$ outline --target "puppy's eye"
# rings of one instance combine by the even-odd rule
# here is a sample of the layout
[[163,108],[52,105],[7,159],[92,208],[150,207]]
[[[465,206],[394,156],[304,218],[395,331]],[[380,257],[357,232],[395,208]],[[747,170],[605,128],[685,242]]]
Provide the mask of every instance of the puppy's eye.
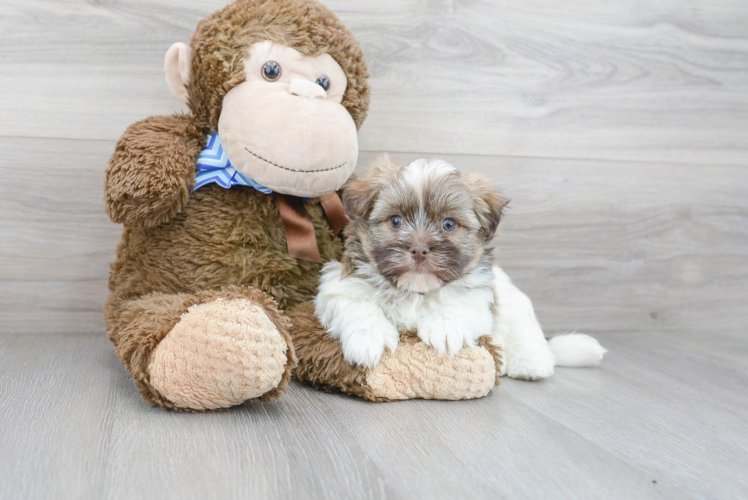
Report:
[[445,231],[453,231],[456,227],[457,223],[453,220],[448,218],[443,221],[443,222],[442,226]]
[[316,83],[322,87],[326,92],[328,91],[330,86],[330,82],[328,77],[323,75],[318,78],[315,83]]
[[264,79],[272,82],[277,81],[280,77],[282,72],[281,67],[277,62],[273,61],[269,61],[264,64],[262,68],[261,73]]
[[400,227],[402,224],[402,218],[399,216],[394,216],[390,219],[390,223],[391,227],[396,229]]

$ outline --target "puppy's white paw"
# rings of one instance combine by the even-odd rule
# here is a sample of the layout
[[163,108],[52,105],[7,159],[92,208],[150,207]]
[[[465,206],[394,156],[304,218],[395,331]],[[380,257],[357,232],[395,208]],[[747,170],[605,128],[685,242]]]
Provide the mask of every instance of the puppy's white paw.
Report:
[[507,353],[507,375],[512,378],[530,380],[536,380],[549,377],[553,374],[555,361],[551,350],[546,342],[528,345],[524,345],[520,348]]
[[394,352],[397,347],[399,340],[399,334],[392,324],[388,322],[379,323],[356,329],[351,332],[343,338],[340,339],[343,350],[344,358],[349,364],[361,366],[367,368],[372,368],[378,364],[385,349],[388,348]]
[[463,323],[458,320],[439,316],[435,317],[429,317],[421,321],[418,325],[418,336],[424,343],[432,347],[441,355],[448,353],[454,356],[464,347],[475,347],[475,339],[472,333]]

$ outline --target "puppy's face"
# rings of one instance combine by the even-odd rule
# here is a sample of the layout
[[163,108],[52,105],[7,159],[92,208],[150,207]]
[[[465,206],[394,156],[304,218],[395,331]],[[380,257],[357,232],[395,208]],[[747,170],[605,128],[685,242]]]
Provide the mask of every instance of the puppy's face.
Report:
[[480,174],[462,175],[457,169],[443,161],[418,160],[404,167],[395,166],[385,157],[372,166],[367,176],[362,179],[349,181],[342,196],[351,221],[346,230],[346,265],[350,267],[362,263],[369,263],[380,275],[401,290],[422,293],[433,291],[475,269],[484,253],[485,244],[492,238],[499,223],[504,202],[492,188],[487,178]]

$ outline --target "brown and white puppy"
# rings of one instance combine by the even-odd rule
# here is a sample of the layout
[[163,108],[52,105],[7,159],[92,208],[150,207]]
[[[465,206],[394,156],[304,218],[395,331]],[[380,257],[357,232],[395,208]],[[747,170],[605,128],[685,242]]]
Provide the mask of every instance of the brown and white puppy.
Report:
[[[554,356],[535,317],[530,301],[493,262],[490,249],[486,246],[496,232],[505,203],[484,175],[476,173],[464,175],[445,161],[417,160],[403,167],[393,165],[386,156],[374,164],[365,177],[347,184],[342,198],[351,221],[345,229],[346,245],[342,262],[330,262],[323,269],[316,305],[316,313],[322,325],[341,342],[345,358],[350,363],[370,367],[377,364],[386,347],[395,351],[401,330],[415,330],[422,341],[443,354],[455,354],[464,347],[473,347],[480,336],[493,335],[494,342],[504,346],[509,375],[521,378],[542,378],[553,373]],[[564,336],[561,342],[568,351],[569,342],[596,342],[588,336]]]
[[489,179],[478,173],[463,175],[447,162],[418,160],[403,168],[393,165],[386,156],[373,165],[365,178],[348,182],[342,197],[351,221],[346,231],[346,248],[343,259],[347,275],[353,274],[356,268],[372,264],[389,285],[405,292],[428,293],[471,273],[481,266],[490,266],[490,252],[484,246],[493,236],[499,224],[505,202],[491,186]]

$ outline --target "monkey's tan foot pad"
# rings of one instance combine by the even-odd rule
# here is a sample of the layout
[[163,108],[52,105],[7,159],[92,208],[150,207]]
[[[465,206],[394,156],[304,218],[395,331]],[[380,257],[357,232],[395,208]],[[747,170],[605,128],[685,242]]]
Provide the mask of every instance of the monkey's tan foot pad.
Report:
[[192,306],[156,348],[152,355],[149,367],[151,385],[164,397],[180,408],[199,410],[212,410],[230,407],[273,391],[280,384],[286,369],[289,346],[262,307],[247,299],[237,298],[233,299],[219,299],[206,303]]
[[300,382],[329,391],[340,391],[373,401],[381,402],[416,398],[453,400],[472,399],[486,396],[498,382],[497,373],[502,363],[501,349],[493,345],[487,337],[480,338],[478,347],[462,349],[457,356],[440,356],[411,332],[402,333],[400,343],[394,353],[386,351],[378,365],[372,369],[366,369],[348,364],[344,359],[341,344],[322,328],[314,315],[314,306],[310,303],[304,303],[286,312],[292,323],[291,334],[299,362],[294,373],[295,378]]
[[480,398],[486,396],[497,383],[497,372],[494,358],[488,350],[482,347],[462,349],[456,356],[439,356],[435,350],[421,342],[413,343],[401,342],[394,353],[387,351],[378,365],[369,371],[366,377],[366,382],[374,399],[391,401],[418,398],[426,399],[457,400]]

